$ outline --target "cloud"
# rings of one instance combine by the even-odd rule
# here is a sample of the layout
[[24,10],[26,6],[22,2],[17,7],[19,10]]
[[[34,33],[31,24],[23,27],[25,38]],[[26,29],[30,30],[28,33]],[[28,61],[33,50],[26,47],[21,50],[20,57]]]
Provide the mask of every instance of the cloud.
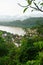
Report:
[[[38,13],[38,12],[35,13],[34,11],[33,13],[30,11],[30,9],[29,9],[23,14],[23,10],[24,8],[20,7],[17,3],[21,3],[22,5],[26,5],[28,3],[25,0],[0,0],[0,17],[1,15],[10,15],[10,16],[15,16],[16,14],[17,16],[24,16],[25,15],[33,16],[33,13],[36,14],[37,17],[37,14],[36,13]],[[40,13],[39,13],[40,14]],[[31,15],[32,14],[32,15]]]

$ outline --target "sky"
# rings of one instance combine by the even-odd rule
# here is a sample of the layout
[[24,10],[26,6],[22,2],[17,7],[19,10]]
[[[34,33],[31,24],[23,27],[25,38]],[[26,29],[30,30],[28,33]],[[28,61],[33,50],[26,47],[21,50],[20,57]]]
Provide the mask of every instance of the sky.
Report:
[[[28,17],[34,16],[32,17],[37,16],[35,17],[39,16],[43,16],[43,13],[34,11],[35,12],[31,12],[29,8],[24,14],[23,11],[24,8],[21,7],[17,4],[20,3],[23,5],[26,5],[28,3],[24,0],[0,0],[0,16],[5,16],[3,15],[8,16],[30,16]],[[37,1],[38,1],[39,0],[37,0]]]

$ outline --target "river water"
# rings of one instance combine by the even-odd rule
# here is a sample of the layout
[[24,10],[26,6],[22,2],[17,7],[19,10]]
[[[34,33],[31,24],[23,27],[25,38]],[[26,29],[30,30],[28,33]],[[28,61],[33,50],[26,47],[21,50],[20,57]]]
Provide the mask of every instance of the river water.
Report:
[[13,34],[24,35],[25,33],[25,32],[22,28],[16,27],[4,26],[0,26],[0,30],[12,33]]

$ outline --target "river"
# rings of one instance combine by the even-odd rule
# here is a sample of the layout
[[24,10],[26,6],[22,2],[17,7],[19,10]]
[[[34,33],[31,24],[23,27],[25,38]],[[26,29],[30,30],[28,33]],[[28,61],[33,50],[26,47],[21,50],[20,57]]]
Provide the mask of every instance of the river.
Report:
[[22,28],[16,27],[4,26],[0,26],[0,30],[12,33],[13,34],[24,35],[25,33],[25,32]]

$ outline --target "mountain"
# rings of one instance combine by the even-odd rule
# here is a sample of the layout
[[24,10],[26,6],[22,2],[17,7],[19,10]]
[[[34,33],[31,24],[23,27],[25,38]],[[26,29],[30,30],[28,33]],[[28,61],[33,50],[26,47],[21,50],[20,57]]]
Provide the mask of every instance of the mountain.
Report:
[[18,15],[14,16],[11,16],[7,15],[9,16],[5,15],[1,15],[3,16],[0,16],[0,22],[4,22],[3,21],[7,22],[11,21],[10,22],[14,20],[23,20],[29,17],[27,16],[16,16]]
[[28,18],[21,21],[22,20],[15,20],[7,22],[0,22],[0,25],[6,26],[10,26],[21,27],[29,27],[34,26],[38,24],[43,24],[43,17],[35,17],[31,18]]

